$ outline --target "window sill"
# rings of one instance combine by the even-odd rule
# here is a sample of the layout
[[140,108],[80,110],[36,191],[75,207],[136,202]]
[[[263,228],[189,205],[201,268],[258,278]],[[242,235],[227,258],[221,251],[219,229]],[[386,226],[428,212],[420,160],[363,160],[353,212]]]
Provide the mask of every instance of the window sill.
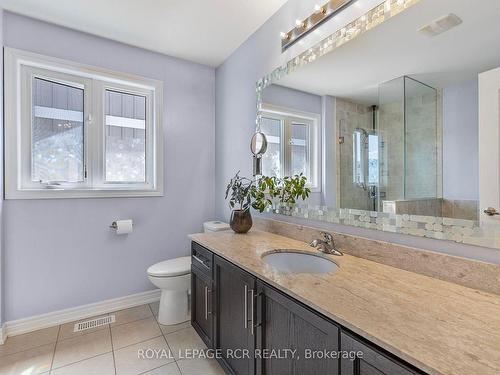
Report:
[[114,198],[143,197],[157,197],[165,195],[161,189],[153,190],[141,190],[119,189],[37,189],[24,189],[9,192],[5,192],[5,200],[28,199],[69,199],[92,198]]

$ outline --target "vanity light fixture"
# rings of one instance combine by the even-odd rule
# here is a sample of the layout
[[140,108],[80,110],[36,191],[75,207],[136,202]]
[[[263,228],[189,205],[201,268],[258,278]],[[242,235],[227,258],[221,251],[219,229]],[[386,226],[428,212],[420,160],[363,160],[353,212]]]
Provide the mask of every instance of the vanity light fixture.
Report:
[[284,32],[280,33],[281,38],[282,50],[283,52],[310,32],[318,27],[319,25],[328,20],[340,12],[348,6],[357,1],[358,0],[331,0],[323,5],[315,4],[314,11],[310,16],[302,20],[298,19],[295,22],[296,27],[286,33]]
[[321,6],[318,4],[316,4],[314,9],[316,13],[320,13],[324,15],[328,14],[327,13],[327,7],[325,6]]
[[304,21],[300,21],[302,20],[297,19],[295,22],[297,28],[301,28],[302,29],[306,28],[306,22]]

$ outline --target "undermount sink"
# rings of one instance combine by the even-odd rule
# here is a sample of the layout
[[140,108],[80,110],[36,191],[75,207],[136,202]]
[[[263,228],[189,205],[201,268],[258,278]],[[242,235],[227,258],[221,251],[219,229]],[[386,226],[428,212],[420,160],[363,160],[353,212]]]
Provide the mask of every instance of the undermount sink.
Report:
[[270,266],[284,273],[328,273],[337,271],[339,267],[334,261],[320,254],[316,254],[299,250],[287,249],[278,249],[269,252],[262,255],[262,259]]

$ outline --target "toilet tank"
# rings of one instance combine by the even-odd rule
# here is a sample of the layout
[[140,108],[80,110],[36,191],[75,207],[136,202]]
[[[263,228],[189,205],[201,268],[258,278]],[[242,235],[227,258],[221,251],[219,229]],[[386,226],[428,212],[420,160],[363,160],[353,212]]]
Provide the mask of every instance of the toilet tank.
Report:
[[206,233],[216,232],[223,231],[231,229],[229,225],[230,224],[219,221],[208,221],[203,224],[205,234]]

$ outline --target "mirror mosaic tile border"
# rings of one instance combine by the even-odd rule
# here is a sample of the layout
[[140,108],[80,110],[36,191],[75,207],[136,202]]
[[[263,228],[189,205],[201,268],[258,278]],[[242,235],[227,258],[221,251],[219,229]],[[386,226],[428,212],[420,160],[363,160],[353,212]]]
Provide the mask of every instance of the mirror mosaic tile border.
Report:
[[451,218],[419,215],[399,214],[351,209],[335,209],[327,206],[307,205],[299,205],[275,204],[273,208],[269,207],[265,212],[275,214],[339,224],[383,231],[457,242],[474,245],[490,247],[500,247],[500,240],[496,238],[500,236],[500,229],[495,226],[479,226],[479,222],[474,220],[457,219]]
[[[485,224],[475,220],[471,220],[419,215],[399,214],[351,209],[335,209],[327,206],[274,204],[266,209],[267,213],[276,214],[364,228],[396,233],[405,234],[479,246],[500,248],[500,229],[497,225]],[[262,92],[266,88],[300,67],[313,62],[318,58],[331,52],[337,48],[363,34],[386,21],[419,2],[421,0],[386,0],[363,15],[345,26],[307,50],[265,76],[256,83],[257,109],[256,125],[259,129],[261,117]]]

